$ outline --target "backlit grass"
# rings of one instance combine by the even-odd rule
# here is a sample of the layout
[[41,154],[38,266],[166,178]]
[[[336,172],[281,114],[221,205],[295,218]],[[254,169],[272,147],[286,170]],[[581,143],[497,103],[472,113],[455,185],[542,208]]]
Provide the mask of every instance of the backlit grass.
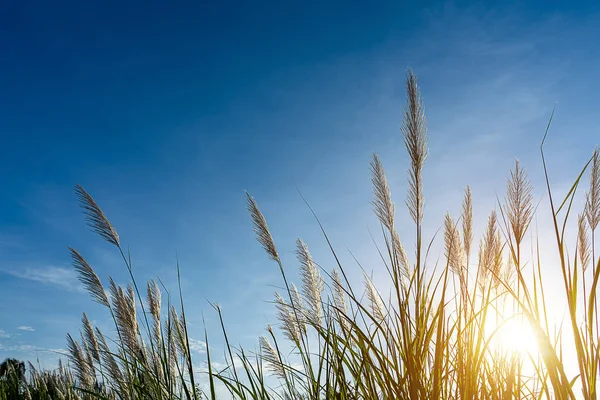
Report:
[[[566,196],[557,197],[552,190],[544,148],[548,128],[540,147],[550,213],[536,216],[551,223],[555,258],[549,267],[542,265],[539,246],[534,238],[532,258],[523,243],[536,213],[531,184],[524,169],[518,162],[510,173],[505,196],[490,213],[484,233],[476,243],[473,237],[473,202],[471,191],[466,187],[462,207],[438,222],[441,231],[435,238],[423,237],[422,228],[426,215],[422,173],[427,157],[427,126],[416,76],[409,70],[406,83],[407,99],[401,131],[409,160],[407,205],[414,231],[416,247],[406,250],[398,233],[395,208],[381,158],[372,156],[373,209],[381,225],[382,238],[377,247],[381,262],[387,272],[392,291],[379,289],[363,270],[343,266],[315,214],[315,220],[337,263],[325,268],[314,260],[306,243],[298,239],[296,252],[301,278],[297,284],[291,282],[265,218],[253,197],[247,194],[248,208],[257,238],[282,281],[282,290],[274,296],[279,326],[266,328],[264,336],[257,339],[259,354],[232,346],[220,307],[213,307],[221,322],[227,368],[213,369],[214,350],[207,346],[208,370],[202,374],[196,372],[187,328],[183,294],[167,292],[158,281],[143,285],[135,280],[131,260],[112,224],[89,194],[79,186],[75,189],[91,228],[115,247],[131,277],[131,284],[121,288],[111,280],[103,283],[79,251],[70,249],[74,267],[93,300],[104,306],[114,324],[116,335],[108,338],[83,315],[81,335],[67,336],[69,365],[52,372],[30,369],[25,378],[6,370],[0,380],[0,399],[25,398],[184,399],[217,398],[224,391],[237,399],[551,399],[597,398],[597,378],[600,359],[597,295],[600,272],[600,259],[595,244],[595,233],[600,222],[600,153],[597,148],[583,165]],[[563,301],[567,311],[559,324],[553,319],[548,299]],[[433,240],[444,244],[443,258],[433,260],[428,253]],[[548,274],[561,282],[561,293],[545,291]],[[586,191],[585,207],[577,210],[573,199],[578,191]],[[348,277],[364,273],[364,286],[352,286]]]

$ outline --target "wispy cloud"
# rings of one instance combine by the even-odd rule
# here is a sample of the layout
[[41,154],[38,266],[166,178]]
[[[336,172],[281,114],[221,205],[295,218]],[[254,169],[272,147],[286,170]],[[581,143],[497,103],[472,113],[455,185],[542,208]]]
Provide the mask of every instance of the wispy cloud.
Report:
[[29,344],[6,344],[0,343],[0,350],[10,352],[14,352],[23,353],[31,355],[38,353],[49,353],[61,356],[67,355],[67,351],[65,349],[57,348],[45,348]]
[[22,325],[17,327],[18,330],[32,332],[36,330],[33,328],[34,327]]
[[189,338],[189,341],[190,349],[197,352],[202,354],[206,352],[206,343],[200,340]]
[[1,329],[0,330],[0,339],[5,338],[9,338],[11,335],[8,333]]
[[26,268],[23,270],[4,270],[2,271],[16,277],[22,279],[38,282],[45,284],[55,285],[70,291],[83,291],[83,288],[77,278],[76,272],[73,269],[51,266],[40,268]]

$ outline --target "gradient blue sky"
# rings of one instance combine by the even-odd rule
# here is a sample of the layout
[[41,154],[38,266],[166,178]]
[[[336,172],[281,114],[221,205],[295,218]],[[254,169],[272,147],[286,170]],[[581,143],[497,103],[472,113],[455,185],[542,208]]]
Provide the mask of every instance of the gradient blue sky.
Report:
[[[475,197],[477,229],[482,226],[498,192],[501,197],[508,172],[518,157],[537,186],[536,198],[543,198],[538,145],[554,103],[559,102],[548,146],[554,184],[564,188],[600,142],[600,9],[597,2],[373,2],[367,7],[364,2],[14,2],[3,3],[0,15],[0,177],[0,359],[11,356],[54,365],[57,355],[50,350],[65,348],[65,333],[78,331],[82,311],[110,333],[109,316],[82,291],[70,264],[67,245],[79,249],[106,282],[108,275],[125,284],[128,276],[116,250],[87,230],[71,188],[81,183],[99,202],[132,252],[135,273],[141,281],[158,276],[172,289],[176,288],[175,261],[178,254],[184,279],[183,286],[193,338],[202,338],[203,315],[216,350],[220,343],[215,315],[206,300],[220,302],[233,341],[253,348],[267,323],[276,323],[270,299],[281,277],[255,241],[245,207],[244,189],[253,193],[267,218],[290,274],[298,269],[293,254],[295,237],[303,237],[324,269],[334,265],[310,213],[296,192],[295,182],[319,215],[347,267],[353,269],[349,248],[378,280],[385,276],[368,233],[379,228],[370,211],[369,161],[372,151],[381,154],[398,204],[403,205],[408,164],[399,130],[404,102],[404,74],[409,65],[419,76],[430,127],[429,156],[425,170],[426,235],[432,236],[448,209],[457,216],[463,187],[471,183]],[[399,229],[407,248],[412,246],[412,226],[407,212],[399,205]],[[204,360],[198,344],[198,365]]]

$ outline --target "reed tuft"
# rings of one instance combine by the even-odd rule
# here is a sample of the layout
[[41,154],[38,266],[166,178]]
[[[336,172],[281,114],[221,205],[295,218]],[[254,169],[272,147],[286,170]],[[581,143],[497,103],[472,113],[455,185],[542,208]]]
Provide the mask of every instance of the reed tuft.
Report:
[[451,217],[449,213],[447,213],[445,219],[444,228],[445,226],[444,235],[445,249],[449,267],[451,268],[453,272],[459,276],[462,282],[465,276],[465,265],[464,250],[461,241],[460,235],[456,224]]
[[507,182],[507,212],[509,221],[517,246],[521,243],[533,216],[533,205],[532,186],[524,170],[520,167],[520,163],[516,159],[514,170],[511,171],[510,177]]
[[591,245],[588,233],[588,227],[586,223],[586,215],[581,213],[578,217],[578,253],[581,266],[584,272],[586,271],[591,261]]
[[118,233],[90,194],[83,189],[80,185],[75,185],[75,192],[79,200],[80,205],[84,211],[88,225],[94,231],[110,243],[118,247],[120,246],[120,241]]
[[300,313],[295,313],[293,309],[294,306],[284,300],[279,293],[275,293],[275,304],[278,314],[278,318],[281,324],[281,328],[287,338],[291,341],[296,344],[300,342],[301,327],[299,326],[300,322],[296,316]]
[[473,232],[472,228],[473,222],[473,216],[472,195],[471,190],[468,185],[465,190],[465,196],[463,201],[462,212],[463,210],[462,219],[463,238],[464,246],[464,250],[467,257],[467,265],[469,261],[468,258],[471,253],[471,247],[473,239]]
[[270,369],[274,374],[282,379],[286,379],[286,375],[284,367],[279,355],[269,340],[266,337],[262,336],[259,338],[262,357],[265,361]]
[[586,204],[585,209],[587,220],[591,230],[594,232],[600,222],[600,148],[596,148],[593,153],[591,166],[590,179],[590,187],[589,191],[586,195]]
[[300,273],[303,284],[302,289],[305,298],[308,304],[308,311],[307,316],[309,321],[314,325],[320,325],[323,316],[322,301],[322,294],[324,283],[320,273],[306,245],[301,239],[297,239],[297,248],[296,252],[300,265]]
[[364,280],[367,296],[369,300],[371,312],[376,323],[381,323],[385,319],[386,313],[385,307],[382,300],[380,295],[375,286],[371,278],[365,273],[363,273],[364,277]]
[[407,105],[404,112],[404,120],[401,129],[404,137],[404,141],[407,152],[411,161],[411,167],[409,170],[409,193],[407,201],[408,208],[415,223],[420,224],[423,218],[423,208],[424,202],[423,193],[422,170],[424,164],[427,157],[427,124],[420,91],[416,77],[412,70],[408,70],[406,82],[407,96]]
[[88,349],[89,349],[94,360],[100,363],[100,353],[99,344],[90,321],[84,312],[82,318],[82,323],[84,331],[83,332],[86,345]]
[[267,225],[266,220],[257,205],[254,199],[250,194],[246,192],[247,200],[247,207],[252,219],[254,227],[254,231],[257,236],[257,239],[269,256],[269,257],[275,261],[280,262],[280,259],[272,237]]
[[394,271],[398,277],[402,276],[404,281],[408,281],[411,275],[410,270],[410,265],[405,250],[395,227],[395,209],[391,194],[383,166],[381,161],[377,154],[373,154],[373,158],[371,162],[371,170],[374,200],[372,202],[374,211],[380,222],[388,230],[391,241],[391,249],[394,255],[394,268],[398,266],[399,271]]
[[78,274],[78,278],[90,294],[95,301],[107,307],[110,307],[107,295],[99,278],[94,270],[77,250],[69,247],[69,249],[74,267]]

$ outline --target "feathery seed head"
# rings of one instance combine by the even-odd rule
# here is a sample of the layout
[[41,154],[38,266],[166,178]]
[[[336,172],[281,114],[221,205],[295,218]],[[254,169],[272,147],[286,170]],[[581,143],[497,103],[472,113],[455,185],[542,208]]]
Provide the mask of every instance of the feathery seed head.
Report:
[[77,250],[69,247],[73,265],[78,274],[78,278],[90,294],[93,300],[105,306],[110,307],[108,299],[101,282],[94,270]]
[[382,224],[390,231],[394,230],[395,207],[391,197],[391,192],[388,185],[384,169],[380,159],[377,154],[373,154],[373,158],[371,162],[371,169],[374,199],[372,203],[373,204],[375,213]]
[[345,313],[347,311],[347,307],[345,297],[345,291],[344,291],[340,276],[337,269],[333,269],[331,276],[332,276],[333,288],[333,296],[334,304],[337,308]]
[[321,297],[324,285],[321,275],[306,245],[301,239],[297,239],[297,248],[296,252],[300,265],[300,273],[303,284],[302,287],[303,293],[308,303],[308,311],[307,316],[311,323],[315,325],[320,325],[323,315]]
[[111,380],[117,384],[117,386],[121,384],[123,380],[123,375],[117,362],[113,354],[110,349],[104,336],[97,327],[95,330],[95,335],[98,340],[100,352],[102,359],[102,363],[104,368],[108,371],[108,375],[111,379]]
[[592,231],[594,232],[600,222],[600,148],[597,147],[594,151],[592,159],[590,177],[590,187],[589,191],[586,195],[586,202],[585,211],[588,223]]
[[260,211],[253,197],[246,191],[247,201],[247,207],[253,221],[254,231],[257,236],[257,239],[272,260],[280,263],[280,259],[276,248],[274,242],[267,225],[266,220]]
[[86,314],[87,313],[83,313],[82,320],[84,337],[86,345],[95,361],[100,362],[99,345],[93,329],[91,324]]
[[406,253],[396,229],[395,228],[395,210],[387,180],[383,166],[377,154],[373,154],[373,158],[371,162],[371,169],[374,199],[372,202],[375,213],[382,225],[387,229],[391,236],[392,246],[394,257],[394,267],[399,266],[399,272],[406,280],[410,279],[410,267]]
[[291,310],[295,317],[296,318],[298,327],[301,333],[306,333],[306,314],[302,298],[298,289],[294,283],[291,283],[290,288],[291,286],[292,301],[291,306]]
[[506,284],[511,285],[513,281],[516,276],[516,269],[514,265],[514,262],[512,257],[507,257],[507,261],[506,261],[504,269],[500,272],[503,272],[501,279],[503,279]]
[[155,280],[152,280],[147,283],[147,297],[150,313],[152,317],[152,332],[154,343],[161,344],[161,315],[160,317],[161,309],[161,292]]
[[460,277],[462,283],[465,276],[465,267],[464,254],[460,236],[457,226],[451,217],[449,213],[447,213],[445,219],[445,231],[444,235],[445,241],[445,248],[448,264],[452,271]]
[[86,363],[87,362],[91,377],[95,376],[94,358],[92,354],[92,350],[89,347],[86,341],[84,336],[82,334],[81,339],[81,345],[83,352]]
[[81,383],[84,388],[89,388],[92,384],[92,378],[88,363],[83,349],[79,343],[73,339],[71,335],[67,333],[67,347],[68,355],[70,360],[74,366],[75,372],[77,377]]
[[110,277],[110,289],[114,313],[117,326],[122,339],[123,343],[132,354],[139,354],[140,348],[140,344],[138,341],[139,328],[137,320],[135,301],[135,297],[131,295],[130,284],[127,293],[120,287],[118,287]]
[[259,340],[260,341],[261,355],[262,358],[266,363],[271,371],[277,376],[283,379],[285,378],[285,370],[282,362],[276,350],[269,340],[265,337],[261,336]]
[[189,349],[186,342],[187,332],[185,324],[183,323],[183,319],[179,317],[175,307],[171,305],[170,309],[173,331],[175,338],[175,344],[180,354],[186,358],[189,353]]
[[372,280],[367,274],[363,272],[365,285],[373,316],[377,322],[381,322],[384,320],[386,313],[385,308],[380,295],[372,281]]
[[422,184],[422,169],[427,156],[427,125],[420,90],[417,83],[417,79],[412,70],[408,70],[406,82],[407,94],[407,103],[404,113],[404,120],[401,128],[404,138],[404,142],[411,161],[411,167],[409,170],[409,194],[407,200],[407,204],[412,217],[416,224],[421,224],[423,217],[423,206],[424,202]]
[[[283,331],[285,336],[290,340],[295,343],[299,343],[300,339],[300,334],[301,330],[298,322],[291,307],[279,294],[280,293],[275,293],[275,303],[278,314],[278,318],[282,324],[281,327]],[[298,312],[297,316],[298,315],[300,317]]]
[[511,171],[511,175],[507,182],[507,204],[506,206],[509,222],[517,245],[521,243],[533,216],[533,205],[532,186],[524,170],[521,168],[518,159],[515,162],[515,169]]
[[177,354],[177,347],[175,341],[175,332],[174,334],[176,323],[172,320],[172,316],[169,317],[169,323],[164,326],[164,335],[167,339],[167,349],[169,361],[169,368],[172,374],[176,374],[177,362],[178,357]]
[[482,287],[490,276],[494,279],[494,287],[499,284],[498,278],[501,271],[502,263],[501,253],[502,247],[502,242],[501,235],[497,227],[497,220],[496,213],[493,209],[488,219],[488,224],[485,232],[480,244],[479,249],[478,266],[482,280],[479,282]]
[[344,331],[348,331],[349,326],[346,320],[347,307],[344,288],[343,288],[340,276],[337,269],[333,269],[331,276],[332,280],[332,285],[333,303],[335,307],[335,311],[337,318],[338,323]]
[[161,292],[159,287],[156,281],[152,280],[147,283],[147,293],[148,303],[150,311],[154,318],[156,320],[160,321],[161,299]]
[[392,245],[395,251],[395,254],[397,258],[397,262],[399,266],[399,273],[402,279],[401,284],[406,286],[406,282],[409,282],[411,278],[411,269],[410,264],[403,245],[402,244],[399,235],[395,229],[392,233]]
[[472,206],[472,197],[471,190],[468,185],[465,191],[465,196],[463,202],[463,213],[462,222],[463,234],[464,248],[467,258],[470,254],[473,237],[472,226],[473,213]]
[[110,243],[118,247],[120,246],[120,242],[118,233],[90,194],[85,191],[80,185],[75,185],[75,192],[79,200],[80,205],[84,211],[88,225],[94,231]]
[[579,257],[582,269],[585,272],[589,265],[591,260],[591,245],[588,233],[588,228],[586,222],[586,215],[580,214],[578,217],[578,249]]

